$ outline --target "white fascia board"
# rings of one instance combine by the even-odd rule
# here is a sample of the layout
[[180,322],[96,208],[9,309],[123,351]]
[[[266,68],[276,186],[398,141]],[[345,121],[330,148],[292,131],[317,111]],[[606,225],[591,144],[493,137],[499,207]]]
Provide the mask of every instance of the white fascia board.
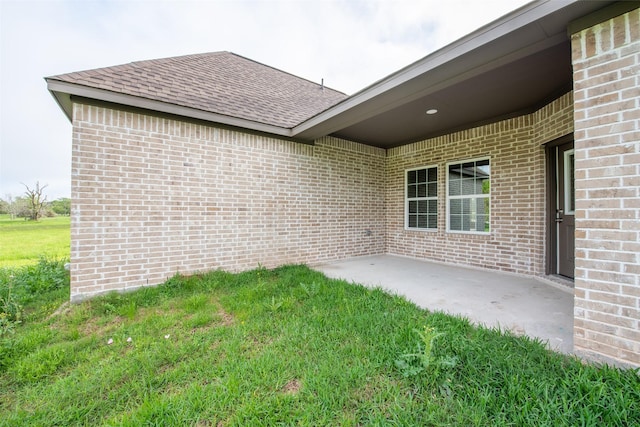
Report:
[[291,129],[261,123],[253,121],[196,109],[149,99],[110,91],[56,80],[47,79],[48,89],[54,96],[67,115],[70,113],[65,108],[58,94],[67,94],[132,107],[211,122],[280,136],[291,137],[292,133]]

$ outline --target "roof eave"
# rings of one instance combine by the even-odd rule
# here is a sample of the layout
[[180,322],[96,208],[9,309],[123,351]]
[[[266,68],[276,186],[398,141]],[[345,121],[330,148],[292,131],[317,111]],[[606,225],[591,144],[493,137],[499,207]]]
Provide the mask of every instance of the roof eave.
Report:
[[[572,4],[579,2],[579,0],[544,0],[530,3],[450,44],[373,84],[331,108],[301,123],[293,128],[293,135],[299,138],[314,139],[337,131],[409,100],[406,94],[400,93],[397,88],[450,63],[455,60],[489,45],[493,42],[525,26],[533,23]],[[491,62],[506,55],[526,55],[536,43],[538,46],[556,43],[559,37],[552,37],[545,40],[532,41],[524,39],[521,46],[516,46],[509,52],[490,51],[491,58],[486,58],[483,63],[465,64],[469,68],[457,70],[462,78],[468,71],[477,71]],[[421,93],[438,89],[443,84],[451,84],[453,81],[432,81]],[[382,100],[384,104],[377,105]],[[452,73],[445,73],[450,77]],[[383,95],[388,98],[383,100]]]
[[215,113],[150,99],[110,91],[62,81],[49,78],[45,78],[48,89],[69,120],[72,121],[73,113],[73,102],[71,97],[75,96],[157,112],[216,123],[227,126],[242,128],[262,133],[271,134],[288,138],[292,137],[292,129],[284,128],[235,117]]

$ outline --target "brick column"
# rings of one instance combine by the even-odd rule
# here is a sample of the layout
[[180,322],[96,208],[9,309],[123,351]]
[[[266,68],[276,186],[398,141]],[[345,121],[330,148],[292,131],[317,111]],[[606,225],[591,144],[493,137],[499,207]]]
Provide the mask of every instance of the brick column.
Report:
[[574,74],[575,123],[576,249],[575,308],[574,344],[576,352],[594,358],[610,362],[640,366],[640,8],[578,31],[572,35],[572,55]]

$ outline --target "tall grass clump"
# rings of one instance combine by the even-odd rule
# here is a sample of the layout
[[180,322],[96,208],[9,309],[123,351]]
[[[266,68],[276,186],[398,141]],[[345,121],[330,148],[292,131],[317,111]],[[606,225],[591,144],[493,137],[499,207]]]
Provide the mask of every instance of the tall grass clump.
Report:
[[63,259],[52,259],[41,257],[36,264],[11,268],[0,268],[0,336],[14,332],[16,326],[24,321],[25,315],[38,317],[42,309],[49,310],[55,308],[69,298],[69,273],[65,267],[67,261]]

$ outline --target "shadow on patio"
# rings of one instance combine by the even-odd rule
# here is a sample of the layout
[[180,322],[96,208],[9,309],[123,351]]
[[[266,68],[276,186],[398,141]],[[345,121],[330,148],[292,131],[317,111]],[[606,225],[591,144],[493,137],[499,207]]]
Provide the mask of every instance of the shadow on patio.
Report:
[[504,273],[442,264],[388,255],[355,258],[313,266],[329,277],[343,279],[369,286],[378,286],[392,293],[402,295],[423,308],[463,316],[478,324],[509,330],[518,335],[524,334],[541,339],[552,349],[564,353],[571,353],[573,349],[573,290],[537,279]]

